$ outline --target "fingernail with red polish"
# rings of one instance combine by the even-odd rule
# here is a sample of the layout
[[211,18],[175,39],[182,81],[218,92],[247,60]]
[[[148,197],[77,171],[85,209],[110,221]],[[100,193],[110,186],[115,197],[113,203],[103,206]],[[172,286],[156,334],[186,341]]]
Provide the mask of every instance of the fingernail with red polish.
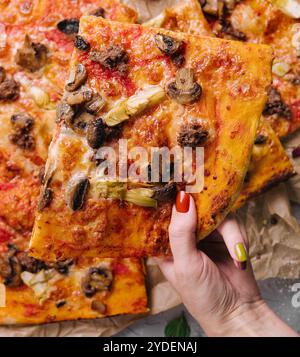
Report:
[[177,212],[182,213],[186,213],[189,211],[190,201],[190,195],[187,193],[183,191],[179,191],[176,198],[176,208]]

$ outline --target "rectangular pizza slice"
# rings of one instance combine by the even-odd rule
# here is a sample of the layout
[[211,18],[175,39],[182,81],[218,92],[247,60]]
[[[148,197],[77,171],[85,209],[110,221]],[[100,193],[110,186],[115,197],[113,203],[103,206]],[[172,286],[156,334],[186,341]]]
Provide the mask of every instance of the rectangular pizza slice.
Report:
[[[62,93],[67,72],[78,29],[79,18],[84,12],[121,21],[134,22],[137,17],[135,11],[115,0],[89,1],[25,1],[11,0],[0,4],[0,122],[0,309],[0,324],[29,324],[102,317],[128,313],[144,313],[148,311],[143,262],[132,259],[119,260],[113,259],[84,259],[64,261],[55,266],[30,258],[27,253],[31,233],[48,149],[55,121],[55,106]],[[92,286],[96,288],[93,292],[87,292]],[[108,282],[103,286],[105,278]]]
[[[283,146],[276,136],[274,131],[263,116],[261,117],[258,128],[250,165],[241,193],[233,208],[235,210],[243,205],[247,200],[257,196],[273,186],[290,178],[294,173],[294,169],[290,160],[284,150]],[[144,24],[146,26],[160,27],[193,34],[214,36],[202,11],[198,0],[184,0],[177,5],[171,8],[167,8],[162,14]]]
[[[19,251],[16,245],[9,244],[6,251],[3,245],[0,260],[0,325],[27,324],[37,324],[80,319],[92,319],[123,314],[140,314],[148,312],[147,299],[145,287],[143,261],[131,258],[119,260],[115,259],[85,258],[80,258],[75,261],[69,260],[52,264],[48,264],[30,257],[23,251]],[[0,225],[0,232],[16,239],[25,239],[11,230]]]
[[[120,143],[126,142],[128,152],[138,146],[144,148],[149,153],[153,147],[179,148],[181,152],[185,148],[204,147],[204,188],[194,195],[198,211],[198,237],[203,238],[213,230],[230,210],[238,194],[248,167],[259,117],[266,100],[266,88],[270,84],[272,52],[268,46],[248,44],[172,32],[165,30],[108,21],[100,18],[85,16],[80,19],[79,36],[89,45],[84,49],[75,49],[70,74],[62,101],[57,110],[58,122],[49,151],[39,209],[37,213],[30,250],[34,257],[49,260],[63,259],[84,254],[91,256],[144,256],[169,254],[168,229],[172,203],[177,189],[175,182],[151,182],[108,180],[106,172],[102,148],[107,148],[116,155],[116,163],[124,165],[118,153]],[[180,187],[192,184],[188,176]],[[125,166],[132,162],[126,157]]]
[[[64,83],[67,77],[68,67],[78,30],[79,18],[84,13],[95,13],[96,15],[127,22],[136,22],[137,16],[135,11],[116,0],[108,0],[96,1],[83,0],[74,2],[69,0],[61,1],[44,0],[40,1],[33,1],[25,14],[22,9],[24,5],[22,1],[12,0],[1,4],[0,21],[3,42],[0,46],[1,65],[0,72],[0,171],[1,175],[0,196],[0,215],[5,221],[16,229],[31,230],[33,225],[36,197],[39,191],[39,173],[45,163],[55,121],[55,107],[63,91]],[[24,127],[19,127],[23,123]]]
[[179,31],[192,34],[206,36],[211,36],[211,30],[209,25],[205,18],[198,0],[183,0],[176,5],[172,7],[166,7],[162,13],[143,24],[144,26],[151,27],[164,28],[168,30],[175,31]]
[[300,69],[299,54],[300,48],[299,44],[300,30],[300,6],[298,0],[283,1],[279,0],[246,0],[242,1],[210,1],[202,8],[209,17],[213,31],[220,37],[271,45],[274,51],[274,61],[272,69],[273,75],[273,83],[269,90],[269,96],[263,113],[265,117],[280,138],[284,137],[298,129],[300,126],[300,79],[299,75]]
[[294,173],[294,169],[289,158],[282,145],[279,139],[272,128],[264,118],[262,117],[260,121],[252,153],[250,165],[241,191],[239,196],[233,207],[233,211],[239,208],[250,199],[255,197],[291,177]]

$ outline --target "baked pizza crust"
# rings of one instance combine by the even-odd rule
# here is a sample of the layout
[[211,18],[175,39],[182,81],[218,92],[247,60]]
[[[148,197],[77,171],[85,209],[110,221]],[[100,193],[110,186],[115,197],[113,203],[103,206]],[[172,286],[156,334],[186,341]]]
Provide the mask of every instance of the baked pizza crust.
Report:
[[[166,35],[185,43],[185,66],[193,68],[195,72],[195,80],[202,85],[203,93],[201,99],[190,105],[183,106],[167,97],[159,104],[134,119],[124,123],[122,138],[129,139],[130,146],[160,146],[167,142],[169,147],[175,147],[180,128],[189,124],[190,117],[205,119],[209,124],[212,135],[205,149],[205,163],[206,173],[204,190],[198,194],[194,194],[198,212],[198,237],[203,238],[216,228],[231,208],[241,188],[248,165],[256,131],[259,117],[266,100],[266,90],[271,80],[270,65],[272,58],[272,52],[268,46],[245,44],[205,37],[199,37],[160,29],[156,30],[136,25],[130,25],[111,22],[98,18],[83,16],[80,22],[80,35],[84,37],[93,49],[104,49],[110,46],[122,44],[129,56],[129,72],[125,79],[116,73],[110,75],[108,70],[88,58],[88,54],[78,51],[74,52],[71,69],[81,62],[86,68],[88,73],[87,84],[102,95],[107,103],[106,109],[112,107],[118,98],[130,96],[149,85],[160,85],[163,89],[167,83],[175,77],[177,69],[167,56],[162,54],[155,44],[154,37],[157,33]],[[89,177],[93,179],[93,165],[89,159],[91,152],[84,139],[62,125],[57,128],[49,154],[48,167],[54,174],[49,185],[54,194],[53,200],[50,205],[37,215],[30,247],[32,256],[52,260],[85,254],[89,256],[153,256],[169,254],[168,228],[171,211],[171,204],[159,204],[157,209],[139,207],[132,204],[115,200],[89,197],[82,209],[74,212],[66,205],[65,194],[69,180],[76,175],[91,170]]]
[[[248,200],[259,195],[275,185],[285,181],[294,174],[294,169],[292,164],[284,150],[284,148],[267,120],[262,115],[257,131],[257,143],[254,147],[250,164],[246,179],[240,194],[233,208],[235,210],[241,207]],[[201,35],[215,36],[210,28],[208,23],[197,0],[184,0],[178,5],[166,10],[149,24],[167,28],[178,31]],[[232,16],[236,16],[234,11]],[[196,21],[197,26],[194,25]]]
[[[34,293],[32,288],[23,284],[19,287],[13,288],[9,288],[5,287],[5,307],[0,307],[0,325],[31,324],[37,324],[84,319],[94,319],[103,317],[127,314],[143,314],[149,311],[147,304],[147,297],[145,289],[144,272],[143,262],[137,259],[130,258],[121,260],[92,258],[94,259],[79,259],[76,264],[70,267],[67,275],[61,274],[52,270],[47,270],[46,273],[50,275],[51,279],[46,283],[51,295],[47,299],[43,300]],[[96,294],[90,297],[85,295],[82,288],[82,282],[89,269],[100,267],[110,268],[113,275],[113,282],[110,290],[97,292]],[[44,284],[39,284],[42,288]]]
[[277,135],[282,138],[292,133],[300,127],[300,113],[299,109],[300,103],[299,98],[300,94],[299,79],[299,72],[300,68],[299,59],[299,47],[296,41],[292,41],[295,35],[299,37],[299,32],[300,20],[287,15],[278,7],[274,5],[276,1],[266,0],[246,0],[237,3],[233,9],[228,13],[227,22],[235,32],[231,31],[223,31],[222,26],[219,21],[211,21],[212,30],[219,36],[238,40],[238,38],[231,35],[237,31],[244,35],[243,40],[255,43],[261,43],[270,45],[273,49],[274,53],[274,65],[279,63],[282,69],[277,70],[273,65],[273,87],[280,93],[282,103],[288,108],[278,111],[265,111],[265,117],[274,130]]
[[254,147],[250,164],[246,178],[239,196],[232,209],[236,210],[249,200],[263,193],[276,185],[289,179],[294,173],[294,169],[288,156],[274,131],[264,118],[261,117],[257,133],[257,143]]
[[145,26],[149,27],[162,28],[173,31],[180,31],[184,33],[188,33],[198,35],[207,36],[211,36],[211,30],[209,25],[205,18],[201,8],[200,3],[196,0],[183,0],[176,5],[172,7],[166,8],[162,13],[143,24]]
[[[64,84],[73,48],[74,36],[58,31],[56,24],[66,18],[78,18],[84,13],[88,13],[102,6],[106,17],[120,21],[135,22],[137,18],[137,12],[115,0],[92,1],[87,0],[77,1],[75,7],[73,1],[37,1],[25,2],[17,0],[12,0],[0,3],[0,26],[1,30],[0,51],[0,61],[8,79],[14,78],[20,86],[20,96],[14,100],[0,100],[0,239],[0,285],[0,324],[35,324],[66,320],[89,319],[130,313],[135,314],[146,313],[148,309],[144,277],[145,273],[143,263],[135,259],[118,260],[114,259],[79,259],[68,266],[69,274],[61,273],[50,267],[39,269],[35,274],[45,270],[46,276],[53,275],[49,284],[50,293],[47,299],[41,300],[34,292],[33,288],[21,283],[18,287],[5,286],[6,255],[9,250],[14,250],[13,259],[27,252],[40,190],[42,175],[55,122],[55,106],[63,91]],[[41,69],[33,72],[16,64],[16,51],[23,47],[26,33],[33,42],[45,45],[48,50],[47,61]],[[91,297],[86,297],[81,286],[82,278],[90,268],[104,265],[109,267],[113,274],[112,286],[106,291],[98,291]],[[35,120],[30,134],[35,144],[26,149],[12,142],[11,137],[14,133],[11,117],[19,112],[29,114]],[[91,308],[94,300],[98,301],[98,311]],[[27,272],[27,268],[23,266],[22,273]]]

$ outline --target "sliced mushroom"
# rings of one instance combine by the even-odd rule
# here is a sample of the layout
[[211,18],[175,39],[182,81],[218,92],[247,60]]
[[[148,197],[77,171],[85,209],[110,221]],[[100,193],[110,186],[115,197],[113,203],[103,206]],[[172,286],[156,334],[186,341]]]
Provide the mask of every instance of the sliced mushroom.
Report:
[[67,301],[65,300],[58,300],[55,304],[56,307],[59,308],[64,307],[62,306],[66,305]]
[[41,192],[38,204],[38,211],[40,212],[44,210],[45,208],[49,206],[53,198],[53,191],[49,188],[45,187]]
[[85,179],[81,179],[75,183],[70,186],[67,193],[67,199],[69,207],[74,211],[78,211],[79,210],[83,207],[88,191],[90,184],[88,179],[84,178]]
[[73,108],[68,104],[62,101],[58,103],[56,109],[56,114],[57,122],[59,122],[63,121],[67,123],[71,123],[74,116],[75,116],[75,112]]
[[113,279],[113,275],[111,270],[108,268],[104,266],[101,266],[97,267],[93,267],[89,269],[87,273],[83,278],[81,284],[82,289],[84,293],[87,297],[90,297],[94,296],[97,292],[104,291],[108,291],[111,287]]
[[128,64],[129,58],[127,53],[123,47],[119,46],[111,46],[107,48],[107,49],[99,51],[91,51],[89,56],[91,60],[101,64],[103,66],[109,69],[116,69],[121,73],[123,74],[127,72],[128,68]]
[[154,39],[157,46],[160,50],[162,52],[167,55],[169,55],[172,61],[177,67],[181,67],[184,63],[185,62],[184,51],[184,43],[173,38],[169,36],[160,33],[155,35]]
[[103,314],[106,312],[106,305],[102,302],[98,300],[93,300],[91,304],[91,309],[98,312],[98,313]]
[[11,116],[11,122],[13,126],[14,130],[20,131],[18,130],[29,132],[33,128],[34,122],[34,118],[29,115],[30,114],[24,113],[18,113]]
[[105,130],[105,125],[102,119],[101,118],[97,118],[97,119],[90,121],[87,128],[87,140],[90,147],[94,149],[98,149],[103,143],[105,140],[106,135]]
[[[227,23],[223,25],[221,29],[221,32],[229,36],[230,38],[235,39],[241,41],[246,41],[247,39],[247,38],[246,34],[239,30],[238,30],[235,28],[233,26],[230,22],[225,22]],[[221,37],[223,37],[222,35]]]
[[79,20],[75,18],[69,18],[71,19],[66,19],[61,21],[57,23],[57,29],[65,34],[69,35],[73,34],[77,34],[79,30]]
[[0,83],[0,100],[15,100],[19,97],[20,93],[20,87],[18,83],[13,79],[7,79]]
[[71,122],[67,124],[67,125],[80,135],[84,135],[86,133],[88,126],[89,123],[94,120],[94,116],[89,113],[85,112],[81,112],[73,118]]
[[72,259],[67,259],[65,260],[56,262],[52,267],[56,270],[61,274],[63,275],[67,275],[69,272],[70,266],[74,264],[74,260]]
[[35,140],[33,136],[31,134],[22,132],[15,132],[9,136],[10,141],[15,145],[22,149],[27,150],[33,150],[35,146]]
[[89,44],[82,36],[78,35],[76,35],[74,42],[74,46],[78,49],[82,51],[88,51],[90,49],[90,45]]
[[200,123],[194,122],[195,123],[191,123],[183,125],[180,130],[177,140],[178,144],[183,147],[196,147],[200,145],[202,145],[208,140],[209,134],[208,130]]
[[92,99],[85,104],[85,109],[89,112],[93,114],[95,114],[99,113],[102,108],[103,108],[105,104],[105,100],[101,97],[101,95],[97,93],[93,93]]
[[35,145],[35,141],[33,136],[30,133],[32,129],[34,124],[34,120],[31,116],[26,113],[18,113],[11,116],[11,121],[13,128],[13,132],[9,137],[11,142],[16,145],[23,149],[33,149]]
[[231,11],[232,11],[238,2],[240,0],[200,0],[200,3],[204,12],[207,14],[214,16],[217,16],[220,5],[221,5],[225,4],[227,8]]
[[71,71],[70,75],[65,88],[68,92],[74,91],[79,88],[82,84],[84,84],[87,78],[87,72],[85,67],[83,64],[79,63],[80,64],[77,64],[76,68]]
[[121,136],[123,127],[122,123],[116,126],[112,127],[105,125],[105,141],[108,142],[114,139],[118,139]]
[[0,254],[0,276],[5,279],[4,280],[4,284],[7,286],[12,287],[17,287],[21,285],[22,285],[21,275],[22,269],[21,270],[21,265],[16,256],[17,250],[13,245],[10,245],[8,251]]
[[181,48],[183,44],[182,41],[179,41],[169,36],[162,34],[159,33],[154,36],[155,42],[160,51],[168,55],[172,55],[178,52]]
[[218,12],[218,0],[205,0],[207,1],[203,1],[203,3],[201,3],[202,8],[205,13],[210,15],[217,16]]
[[185,62],[184,49],[182,46],[182,50],[178,52],[171,56],[171,59],[174,65],[179,68],[183,66]]
[[71,92],[67,92],[65,93],[63,98],[64,102],[65,102],[71,106],[82,104],[91,100],[93,96],[93,92],[90,88],[83,86],[81,86],[78,90]]
[[219,1],[218,6],[218,15],[220,24],[220,28],[217,34],[220,37],[224,37],[223,34],[224,34],[230,37],[230,38],[242,41],[246,41],[247,40],[247,36],[242,32],[235,28],[234,27],[228,17],[230,12],[234,7],[235,5],[235,1],[227,0],[225,1]]
[[174,202],[177,194],[177,187],[176,183],[172,182],[164,185],[160,186],[154,188],[154,196],[153,194],[152,198],[160,202],[167,202],[169,201]]
[[90,11],[90,15],[94,16],[99,17],[105,18],[105,10],[101,7],[100,7],[95,10],[91,12]]
[[178,71],[176,76],[176,80],[171,82],[167,86],[167,92],[171,98],[175,100],[181,104],[189,104],[194,102],[198,100],[202,93],[202,88],[199,83],[195,81],[194,73],[193,69],[189,68],[183,68]]
[[287,119],[288,120],[290,120],[292,116],[292,112],[287,104],[283,102],[280,92],[274,87],[273,86],[269,88],[268,95],[268,99],[263,111],[263,115],[278,115]]
[[256,136],[254,144],[256,145],[260,145],[265,143],[267,140],[267,136],[263,135],[264,134],[260,134]]
[[21,48],[17,50],[15,58],[17,64],[22,67],[32,72],[34,72],[42,68],[46,64],[47,60],[47,55],[48,51],[46,46],[42,44],[32,42],[29,36],[26,34],[24,43]]
[[19,252],[17,256],[18,260],[20,263],[23,271],[27,271],[35,274],[36,273],[43,269],[47,269],[47,265],[43,262],[39,260],[29,256],[27,252]]
[[0,67],[0,83],[2,83],[6,78],[6,73],[5,69],[1,66]]

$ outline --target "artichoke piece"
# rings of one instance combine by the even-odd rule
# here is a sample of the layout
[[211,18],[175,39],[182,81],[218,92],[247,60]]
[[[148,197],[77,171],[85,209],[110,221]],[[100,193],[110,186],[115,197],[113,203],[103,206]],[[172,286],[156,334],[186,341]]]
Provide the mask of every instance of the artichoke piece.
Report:
[[135,115],[142,113],[146,109],[158,104],[164,99],[166,94],[164,90],[161,86],[157,85],[158,86],[150,86],[135,94],[127,99],[119,101],[105,116],[104,119],[105,123],[109,126],[114,126],[130,118]]
[[272,0],[272,3],[276,6],[284,13],[288,16],[296,19],[300,18],[300,4],[298,0]]
[[108,199],[118,199],[122,201],[126,201],[142,207],[150,207],[157,208],[157,201],[152,198],[155,193],[153,189],[147,188],[139,188],[127,189],[127,183],[102,181],[100,182],[92,183],[93,190],[98,197]]
[[51,103],[50,99],[49,94],[39,87],[33,86],[28,89],[28,90],[33,99],[37,105],[41,108],[48,110],[54,110],[55,108],[55,104],[53,103]]
[[278,75],[276,76],[282,77],[288,73],[290,69],[290,65],[288,63],[282,62],[276,62],[278,63],[274,63],[272,67],[272,73]]
[[127,190],[125,194],[124,200],[139,206],[146,207],[157,208],[157,201],[154,199],[152,197],[154,193],[153,190],[145,188],[139,188],[135,189]]
[[152,27],[156,28],[163,27],[162,25],[166,19],[166,12],[165,10],[157,16],[153,18],[142,24],[143,26],[148,27]]
[[125,195],[126,187],[124,183],[103,181],[104,182],[97,182],[95,185],[95,189],[99,197],[104,198],[118,199],[123,200]]
[[25,285],[26,285],[32,289],[35,295],[39,300],[39,303],[42,304],[49,298],[51,294],[55,289],[52,285],[51,286],[50,280],[54,282],[56,280],[55,273],[52,269],[48,270],[41,269],[36,275],[27,271],[22,272],[21,274],[21,278]]

